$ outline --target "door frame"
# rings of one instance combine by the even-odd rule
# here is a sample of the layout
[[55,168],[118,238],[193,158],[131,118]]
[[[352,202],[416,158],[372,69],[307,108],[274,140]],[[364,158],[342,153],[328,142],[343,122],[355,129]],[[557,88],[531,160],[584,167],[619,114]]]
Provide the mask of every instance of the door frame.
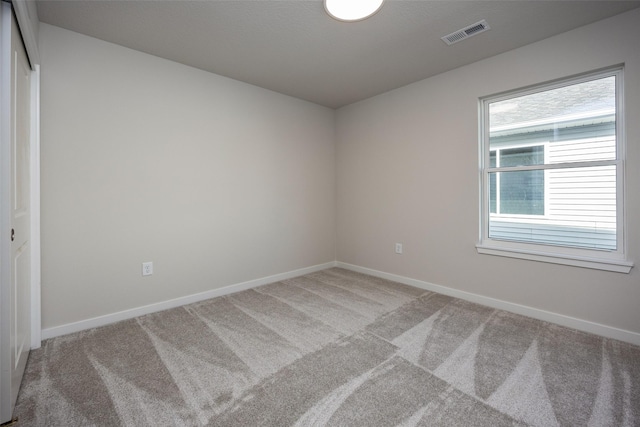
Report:
[[[37,48],[37,30],[32,27],[37,24],[37,17],[30,17],[28,5],[24,0],[15,0],[11,3],[0,1],[2,25],[2,32],[0,36],[0,201],[0,315],[2,319],[0,333],[0,357],[5,360],[9,350],[8,341],[10,322],[5,321],[7,317],[11,282],[11,244],[10,240],[11,220],[11,163],[9,154],[11,145],[11,92],[6,90],[11,87],[11,63],[4,60],[11,57],[11,14],[15,13],[19,31],[25,43],[26,53],[31,65],[30,169],[31,235],[31,280],[30,284],[31,300],[31,350],[41,347],[41,259],[40,250],[41,246],[40,231],[40,69]],[[4,418],[6,401],[4,386],[0,387],[0,404]],[[5,379],[4,361],[0,373],[0,378]]]

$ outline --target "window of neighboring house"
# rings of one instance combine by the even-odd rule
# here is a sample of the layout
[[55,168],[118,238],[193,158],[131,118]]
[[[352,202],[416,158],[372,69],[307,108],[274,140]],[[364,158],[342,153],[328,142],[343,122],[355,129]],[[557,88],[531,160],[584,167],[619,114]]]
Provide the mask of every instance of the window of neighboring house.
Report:
[[[494,172],[489,174],[490,186],[489,190],[490,204],[490,214],[535,215],[544,215],[545,198],[544,183],[544,171],[538,170],[529,170],[510,173],[504,173]],[[490,150],[490,167],[495,168],[513,166],[544,164],[544,145],[496,149]]]
[[477,246],[480,253],[500,255],[617,271],[628,272],[633,265],[625,259],[624,245],[623,188],[624,183],[621,97],[622,89],[622,68],[606,71],[488,98],[481,99],[481,170],[482,194],[480,242]]

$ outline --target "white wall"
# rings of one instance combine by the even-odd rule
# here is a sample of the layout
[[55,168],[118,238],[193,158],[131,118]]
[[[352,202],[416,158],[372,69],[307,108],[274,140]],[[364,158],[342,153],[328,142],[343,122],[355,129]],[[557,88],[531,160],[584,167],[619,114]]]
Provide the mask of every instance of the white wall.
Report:
[[[640,10],[632,11],[381,95],[340,109],[337,114],[337,259],[341,262],[422,281],[633,332],[640,333],[640,168],[640,51]],[[478,98],[625,62],[625,86],[627,157],[627,198],[628,254],[636,264],[630,275],[477,254],[475,247],[479,233]],[[394,254],[394,242],[404,243],[404,255]]]
[[[335,260],[335,172],[334,111],[329,109],[41,23],[40,46],[42,68],[41,111],[42,141],[42,322],[45,329],[93,318]],[[154,275],[141,277],[141,262],[154,261]]]
[[[332,261],[374,269],[604,325],[640,334],[640,275],[637,264],[628,275],[477,254],[478,224],[477,98],[625,62],[627,160],[627,210],[630,259],[639,264],[640,251],[640,123],[633,118],[640,117],[640,52],[634,44],[640,37],[640,9],[401,88],[333,112],[328,109],[51,26],[40,25],[40,49],[42,68],[42,324],[47,329]],[[140,276],[142,261],[154,261],[154,276]],[[404,243],[404,255],[394,254],[394,242]]]

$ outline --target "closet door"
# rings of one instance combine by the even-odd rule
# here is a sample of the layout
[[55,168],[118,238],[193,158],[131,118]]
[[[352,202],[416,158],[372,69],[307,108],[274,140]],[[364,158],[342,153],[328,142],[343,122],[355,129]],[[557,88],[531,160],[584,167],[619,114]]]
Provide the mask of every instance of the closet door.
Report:
[[[30,231],[31,210],[30,205],[30,129],[31,69],[15,18],[8,3],[2,3],[3,74],[2,84],[3,110],[3,127],[8,124],[10,134],[4,133],[2,154],[7,155],[10,164],[3,160],[2,178],[9,177],[8,184],[9,188],[8,195],[2,195],[2,202],[8,204],[3,210],[9,217],[9,235],[2,234],[10,239],[9,263],[3,262],[3,268],[10,270],[3,275],[2,286],[2,342],[1,349],[2,377],[1,396],[2,422],[10,420],[17,397],[30,349],[30,303],[31,240]],[[11,103],[5,102],[8,94]],[[10,43],[5,37],[10,37]]]

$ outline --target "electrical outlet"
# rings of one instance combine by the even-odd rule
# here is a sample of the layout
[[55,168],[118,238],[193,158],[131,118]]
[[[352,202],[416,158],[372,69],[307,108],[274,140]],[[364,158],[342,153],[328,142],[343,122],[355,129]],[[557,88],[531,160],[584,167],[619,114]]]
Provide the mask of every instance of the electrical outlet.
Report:
[[153,263],[151,262],[146,262],[142,263],[142,275],[145,276],[152,275],[153,273]]
[[396,243],[395,246],[395,253],[398,254],[402,254],[403,252],[403,247],[402,243]]

